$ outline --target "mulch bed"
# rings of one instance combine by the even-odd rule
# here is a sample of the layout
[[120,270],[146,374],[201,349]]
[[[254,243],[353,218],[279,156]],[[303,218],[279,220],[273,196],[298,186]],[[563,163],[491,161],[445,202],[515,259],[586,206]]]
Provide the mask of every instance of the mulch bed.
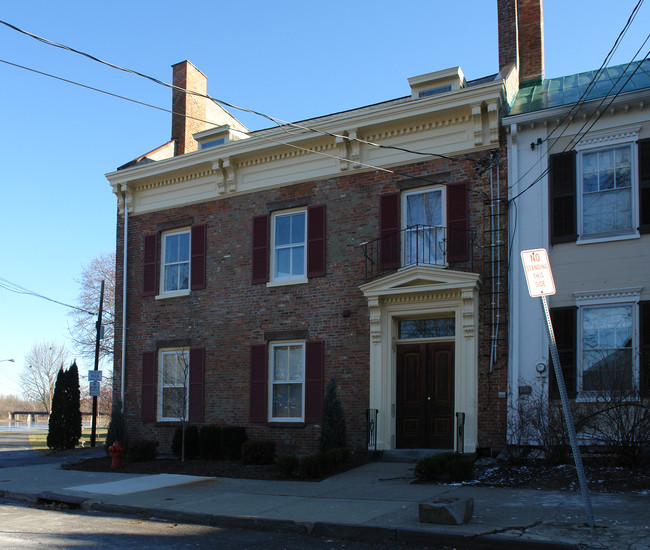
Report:
[[[115,470],[110,469],[111,459],[108,457],[92,458],[64,466],[68,469],[103,472],[117,471],[123,473],[146,474],[157,474],[164,473],[202,476],[270,480],[283,480],[273,465],[245,465],[235,460],[187,460],[182,463],[179,459],[163,458],[145,462],[131,462],[125,459],[122,468]],[[547,466],[540,464],[520,466],[513,466],[504,461],[488,460],[478,460],[474,468],[474,479],[462,484],[474,486],[579,491],[577,476],[574,465]],[[585,471],[590,491],[599,492],[650,494],[650,471],[645,470],[593,465],[586,465]],[[356,460],[346,464],[334,473],[339,473],[367,463],[371,458],[357,455]]]

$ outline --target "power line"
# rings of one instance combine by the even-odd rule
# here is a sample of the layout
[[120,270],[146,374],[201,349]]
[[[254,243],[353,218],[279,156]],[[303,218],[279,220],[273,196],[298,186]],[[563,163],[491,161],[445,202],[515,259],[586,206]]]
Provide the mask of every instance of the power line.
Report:
[[[203,122],[211,122],[206,120],[179,113],[175,113],[171,110],[130,98],[68,79],[4,60],[0,59],[0,63],[2,63],[70,84],[94,91],[113,97],[165,112],[182,116],[186,118]],[[415,151],[394,146],[378,145],[369,142],[365,143],[379,147],[400,150],[411,154],[441,157],[453,161],[463,161],[470,160],[483,168],[481,174],[493,166],[492,162],[488,162],[484,159],[480,160],[469,157],[452,157]],[[315,154],[341,161],[351,162],[347,158],[307,148],[294,144],[271,138],[262,131],[255,133],[255,137],[270,142],[282,145],[306,152]],[[353,161],[363,167],[429,183],[449,186],[449,183],[431,180],[424,176],[415,176],[365,163]],[[470,189],[470,191],[486,197],[485,192]],[[293,134],[284,127],[278,127],[290,135]],[[327,134],[334,136],[338,134]]]
[[[564,117],[558,122],[556,126],[543,141],[549,140],[552,135],[564,122],[566,120],[571,117],[574,110],[579,110],[583,103],[585,103],[588,95],[611,58],[619,46],[623,38],[637,15],[644,0],[639,0],[633,9],[626,23],[616,39],[614,44],[606,56],[601,65],[579,99],[578,100]],[[558,138],[558,139],[563,135],[564,131]]]
[[47,297],[8,280],[4,278],[0,277],[0,287],[11,292],[18,294],[28,295],[43,299],[50,302],[94,316],[96,313],[85,310],[76,306],[67,304],[63,302]]
[[[602,100],[598,106],[592,113],[568,144],[564,148],[561,152],[562,154],[572,148],[576,144],[585,137],[585,136],[602,116],[607,109],[622,92],[624,88],[641,66],[644,61],[647,60],[650,54],[650,50],[645,56],[637,65],[617,92],[613,95],[605,108],[601,109],[604,102],[610,97],[609,93],[616,88],[618,84],[625,74],[624,70],[610,89],[610,91]],[[545,177],[551,171],[548,166],[537,178],[523,190],[509,200],[514,201],[526,192]],[[598,113],[596,118],[591,124],[588,129],[583,132],[582,131],[596,113]],[[650,37],[649,34],[641,47],[643,47]],[[627,70],[634,61],[630,61],[626,67]],[[531,169],[516,182],[517,184]],[[539,163],[539,159],[533,166]],[[549,147],[547,152],[553,148]],[[553,145],[557,144],[556,140]]]
[[[623,37],[624,37],[635,18],[644,0],[640,0],[632,11],[626,23],[616,39],[614,44],[603,61],[600,67],[596,72],[580,97],[571,107],[568,111],[545,138],[541,140],[540,144],[549,140],[553,134],[567,119],[571,119],[578,110],[587,102],[586,98],[600,76],[604,68],[615,52],[618,48]],[[541,162],[541,157],[521,176],[513,184],[508,186],[508,189],[512,189],[522,180]],[[567,130],[571,121],[570,120],[560,134],[546,151],[550,152]],[[639,50],[644,46],[641,46],[635,55],[637,55]]]
[[111,68],[141,77],[162,86],[188,94],[208,99],[222,106],[259,116],[268,120],[279,126],[288,126],[332,137],[360,143],[375,147],[402,151],[417,155],[430,156],[451,160],[463,159],[477,164],[481,164],[479,160],[469,157],[450,157],[442,154],[409,150],[410,149],[376,143],[347,135],[314,128],[297,122],[291,122],[248,108],[239,106],[211,96],[170,84],[148,75],[101,59],[91,54],[48,39],[27,31],[0,19],[0,23],[18,32],[50,46],[62,49],[82,56]]

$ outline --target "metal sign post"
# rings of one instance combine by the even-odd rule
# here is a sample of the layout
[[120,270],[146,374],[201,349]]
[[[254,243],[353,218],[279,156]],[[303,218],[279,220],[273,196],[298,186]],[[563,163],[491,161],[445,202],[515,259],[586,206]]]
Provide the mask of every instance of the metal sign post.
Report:
[[563,376],[558,352],[546,296],[555,294],[556,290],[546,249],[521,251],[521,255],[530,297],[539,297],[546,322],[547,333],[549,340],[552,360],[571,447],[587,517],[587,523],[590,527],[594,527],[594,517],[588,487],[578,443]]

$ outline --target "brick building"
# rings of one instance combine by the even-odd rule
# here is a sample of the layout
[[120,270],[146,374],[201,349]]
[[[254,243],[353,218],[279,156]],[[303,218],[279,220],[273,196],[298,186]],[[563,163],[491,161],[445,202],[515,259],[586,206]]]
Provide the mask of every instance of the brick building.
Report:
[[[129,437],[154,437],[167,447],[180,415],[192,422],[246,426],[249,438],[275,440],[280,452],[308,453],[318,449],[324,388],[334,376],[345,413],[349,445],[354,449],[458,449],[467,452],[504,443],[507,383],[507,262],[505,197],[507,169],[500,120],[509,96],[518,88],[518,57],[504,57],[501,73],[468,82],[459,67],[410,78],[408,96],[279,128],[251,131],[205,96],[207,78],[188,61],[174,65],[172,141],[107,175],[118,201],[116,310],[123,313],[116,326],[115,391],[122,394]],[[525,32],[503,33],[504,52],[517,47]],[[516,5],[515,1],[499,3],[500,16]]]

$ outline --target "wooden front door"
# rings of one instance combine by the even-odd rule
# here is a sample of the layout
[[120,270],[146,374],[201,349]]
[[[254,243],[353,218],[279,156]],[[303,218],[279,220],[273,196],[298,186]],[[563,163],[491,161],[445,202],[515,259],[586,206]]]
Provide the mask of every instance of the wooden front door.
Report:
[[397,359],[396,444],[397,448],[422,448],[453,449],[454,443],[454,343],[425,343],[397,345]]

